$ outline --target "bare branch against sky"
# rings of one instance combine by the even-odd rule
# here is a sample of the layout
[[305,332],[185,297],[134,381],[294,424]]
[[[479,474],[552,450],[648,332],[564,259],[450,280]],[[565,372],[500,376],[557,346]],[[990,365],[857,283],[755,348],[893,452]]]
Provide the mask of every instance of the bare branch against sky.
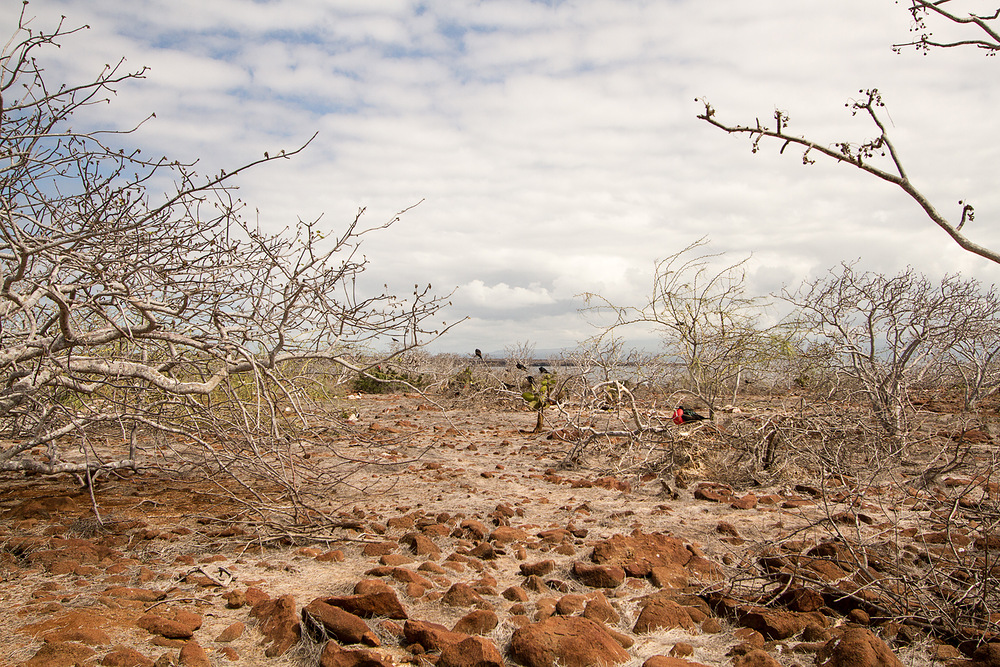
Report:
[[[976,220],[962,231],[980,245],[1000,249],[1000,229],[980,222],[1000,219],[1000,189],[996,188],[999,60],[974,49],[942,49],[927,57],[912,49],[892,50],[916,38],[908,2],[881,0],[805,3],[786,0],[646,3],[497,0],[487,3],[215,0],[154,0],[132,4],[102,0],[34,0],[28,7],[40,27],[66,16],[70,25],[90,25],[44,63],[54,80],[92,75],[124,56],[130,69],[149,66],[144,79],[120,90],[114,104],[89,107],[76,121],[97,128],[130,128],[155,113],[130,139],[150,153],[198,163],[203,174],[317,137],[300,159],[262,169],[240,180],[239,198],[258,209],[261,227],[276,232],[302,218],[331,226],[365,206],[371,219],[380,221],[421,200],[393,229],[366,245],[366,256],[378,270],[365,289],[402,291],[428,279],[444,292],[458,287],[447,320],[473,316],[436,344],[438,350],[495,352],[516,341],[530,340],[540,349],[571,347],[594,331],[579,313],[581,292],[599,293],[617,303],[641,303],[657,262],[707,235],[715,251],[747,256],[747,290],[765,294],[858,258],[861,268],[894,273],[909,264],[931,277],[955,271],[996,283],[1000,270],[946,241],[910,197],[854,169],[829,162],[808,169],[773,150],[754,156],[740,141],[696,119],[702,97],[734,118],[772,119],[776,106],[794,109],[794,125],[819,143],[872,138],[872,127],[843,107],[862,89],[878,88],[890,105],[886,123],[911,180],[933,202],[975,201]],[[11,35],[14,18],[3,12],[0,27]]]

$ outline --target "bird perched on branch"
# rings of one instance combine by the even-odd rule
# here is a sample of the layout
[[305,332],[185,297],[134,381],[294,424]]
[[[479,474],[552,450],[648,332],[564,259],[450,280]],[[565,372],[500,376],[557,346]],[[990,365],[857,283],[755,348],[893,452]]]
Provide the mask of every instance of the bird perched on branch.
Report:
[[517,362],[515,367],[519,370],[526,371],[528,370],[526,366],[522,363],[521,362]]
[[680,425],[708,419],[706,417],[682,406],[678,406],[674,412],[672,420],[675,424]]
[[481,350],[477,348],[474,352],[475,356],[483,360],[483,356]]
[[538,372],[541,374],[546,374],[550,372],[543,366],[540,365],[536,368],[538,368]]

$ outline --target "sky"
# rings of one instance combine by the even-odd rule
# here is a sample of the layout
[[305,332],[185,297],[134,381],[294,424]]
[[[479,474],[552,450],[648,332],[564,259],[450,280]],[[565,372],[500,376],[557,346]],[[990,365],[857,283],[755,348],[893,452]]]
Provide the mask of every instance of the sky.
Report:
[[[315,140],[296,158],[264,165],[239,178],[240,194],[269,231],[318,218],[333,234],[365,207],[364,221],[376,226],[417,203],[394,226],[366,238],[361,249],[370,262],[365,284],[404,295],[427,283],[453,303],[437,319],[460,323],[428,347],[433,352],[499,353],[525,342],[540,350],[571,349],[600,330],[600,321],[584,313],[583,293],[595,293],[619,305],[641,306],[649,299],[655,264],[703,237],[726,264],[747,258],[747,290],[762,296],[795,286],[846,261],[889,275],[911,266],[933,278],[955,271],[993,285],[1000,268],[961,250],[900,190],[855,169],[823,160],[803,167],[800,153],[767,143],[754,155],[746,138],[730,136],[696,118],[707,99],[725,123],[765,122],[778,107],[790,114],[790,130],[825,144],[870,139],[875,127],[845,107],[862,89],[878,87],[888,108],[889,130],[914,184],[947,216],[958,217],[960,199],[975,204],[977,218],[964,229],[977,242],[999,249],[1000,61],[973,49],[893,53],[891,45],[911,39],[908,3],[891,0],[757,0],[467,0],[31,0],[32,27],[51,29],[63,14],[68,25],[90,26],[45,56],[50,75],[80,82],[123,57],[130,68],[149,67],[145,77],[120,88],[112,104],[88,109],[76,122],[81,126],[128,128],[154,112],[156,116],[128,138],[149,153],[197,163],[207,174]],[[1,0],[0,30],[12,35],[21,0]],[[639,346],[655,346],[656,332],[637,330],[624,336]]]

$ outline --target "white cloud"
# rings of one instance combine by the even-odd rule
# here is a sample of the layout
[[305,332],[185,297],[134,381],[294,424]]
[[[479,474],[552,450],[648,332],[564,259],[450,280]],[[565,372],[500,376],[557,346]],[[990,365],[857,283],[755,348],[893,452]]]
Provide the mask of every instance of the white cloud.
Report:
[[889,44],[908,38],[909,15],[901,4],[857,0],[820,4],[787,0],[634,2],[415,1],[287,0],[156,0],[128,5],[109,0],[35,0],[28,8],[48,27],[60,13],[93,29],[51,56],[55,73],[79,78],[124,54],[131,65],[151,64],[147,80],[125,87],[113,104],[83,116],[87,122],[130,126],[154,110],[158,117],[133,137],[148,152],[201,160],[209,172],[318,137],[300,157],[248,173],[239,193],[276,230],[302,216],[336,228],[366,206],[366,219],[377,224],[424,198],[398,225],[365,241],[374,282],[400,286],[431,282],[445,291],[461,285],[449,314],[474,316],[438,344],[438,349],[491,349],[529,338],[540,347],[570,346],[592,332],[577,313],[579,292],[596,291],[619,303],[641,304],[647,298],[653,263],[704,236],[737,258],[753,253],[750,283],[766,290],[859,257],[872,268],[893,272],[908,264],[932,274],[957,269],[992,282],[1000,271],[953,246],[899,189],[839,164],[801,165],[800,153],[765,144],[756,156],[745,139],[727,136],[695,118],[704,95],[728,122],[768,121],[776,106],[791,113],[793,130],[827,141],[869,139],[874,129],[843,106],[862,87],[877,86],[884,92],[893,133],[914,182],[945,212],[956,210],[959,198],[976,204],[975,240],[1000,248],[1000,192],[995,185],[999,61],[973,51],[892,54]]
[[453,301],[459,304],[468,304],[471,308],[500,311],[534,307],[552,304],[556,301],[547,289],[535,283],[526,287],[512,286],[505,283],[500,283],[493,285],[486,285],[483,281],[476,279],[460,287]]

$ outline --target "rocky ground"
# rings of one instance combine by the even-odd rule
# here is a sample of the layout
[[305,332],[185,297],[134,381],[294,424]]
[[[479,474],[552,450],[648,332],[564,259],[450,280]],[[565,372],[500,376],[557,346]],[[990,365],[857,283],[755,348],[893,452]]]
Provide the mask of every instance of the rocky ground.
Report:
[[[92,495],[69,477],[0,476],[0,665],[349,665],[435,664],[441,667],[635,665],[686,667],[691,663],[744,666],[949,664],[1000,667],[1000,644],[993,644],[988,622],[961,637],[950,636],[913,607],[926,601],[900,587],[906,575],[948,597],[966,576],[965,566],[991,568],[1000,540],[984,508],[996,499],[996,484],[987,478],[951,476],[934,486],[859,487],[857,480],[778,480],[772,485],[740,488],[714,479],[608,474],[607,462],[559,468],[571,444],[545,433],[533,434],[534,414],[518,409],[439,409],[416,395],[359,398],[350,407],[359,428],[383,440],[377,459],[359,467],[333,499],[340,525],[320,539],[266,538],[234,520],[241,506],[205,480],[153,471],[102,480]],[[359,445],[347,440],[334,444],[346,452]],[[690,437],[712,439],[702,425]],[[105,525],[95,520],[94,501]]]

